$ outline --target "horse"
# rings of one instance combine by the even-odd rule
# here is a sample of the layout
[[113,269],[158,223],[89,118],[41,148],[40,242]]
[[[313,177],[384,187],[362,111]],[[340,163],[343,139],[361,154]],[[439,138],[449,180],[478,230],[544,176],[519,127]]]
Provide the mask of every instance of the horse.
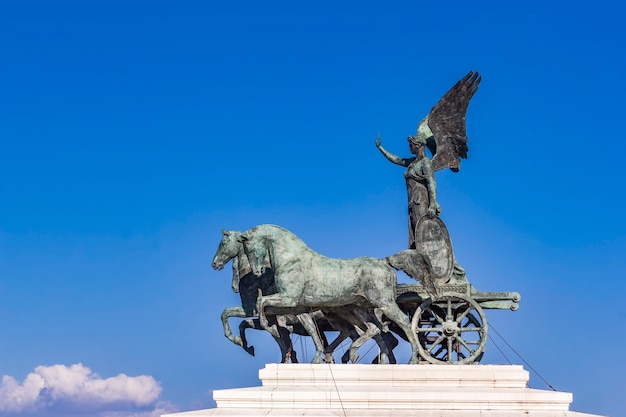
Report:
[[[367,324],[370,320],[363,320],[367,315],[355,306],[342,308],[342,314],[326,309],[324,313],[318,310],[311,313],[290,314],[288,310],[279,315],[272,315],[273,325],[277,329],[273,336],[280,349],[283,363],[289,361],[297,364],[297,357],[290,340],[289,333],[312,336],[316,351],[312,363],[322,363],[322,359],[328,363],[334,363],[333,352],[348,336],[353,340],[350,349],[342,356],[342,362],[346,363],[350,360],[354,363],[358,357],[357,349],[367,340],[374,338],[381,350],[380,363],[396,363],[392,350],[398,343],[389,333],[379,337],[379,329]],[[238,241],[242,232],[222,230],[222,238],[212,263],[214,269],[221,270],[228,261],[233,261],[233,272],[232,289],[241,296],[242,305],[224,309],[221,316],[225,336],[232,342],[240,346],[248,353],[254,356],[254,347],[247,344],[245,330],[249,328],[260,330],[267,330],[260,325],[259,319],[245,319],[239,324],[240,336],[233,336],[228,320],[231,316],[244,318],[257,316],[256,299],[258,291],[265,295],[276,293],[272,269],[267,264],[264,272],[258,279],[251,271],[242,243]],[[324,334],[327,330],[340,332],[334,341],[329,344]]]
[[278,335],[276,326],[269,324],[265,311],[265,307],[284,308],[309,307],[322,308],[333,308],[352,305],[357,305],[368,310],[381,312],[404,331],[408,338],[412,348],[410,364],[418,364],[418,338],[412,331],[409,320],[396,303],[396,274],[390,265],[384,260],[367,257],[348,259],[327,258],[310,249],[304,242],[291,232],[278,226],[269,224],[256,226],[240,235],[239,240],[243,245],[254,275],[260,278],[267,269],[266,257],[273,271],[277,293],[268,295],[258,292],[257,309],[261,325],[274,335]]
[[[235,344],[241,346],[249,354],[254,355],[254,348],[247,345],[247,341],[241,336],[247,327],[266,329],[262,327],[257,327],[255,321],[243,321],[240,325],[240,335],[234,337],[228,321],[230,317],[248,318],[257,316],[256,305],[256,299],[258,292],[265,294],[277,293],[274,283],[274,275],[271,268],[267,268],[264,273],[257,277],[252,272],[244,252],[243,246],[239,240],[242,232],[222,230],[222,238],[212,262],[214,270],[221,270],[228,261],[233,261],[233,277],[231,285],[233,291],[240,294],[242,305],[225,308],[221,315],[225,337]],[[291,361],[297,363],[297,358],[290,340],[288,326],[299,325],[298,330],[303,328],[307,335],[312,337],[316,350],[312,363],[321,363],[323,355],[329,356],[326,351],[327,342],[322,334],[318,332],[315,321],[307,312],[303,311],[295,315],[274,315],[272,324],[276,330],[272,335],[279,346],[283,362]]]

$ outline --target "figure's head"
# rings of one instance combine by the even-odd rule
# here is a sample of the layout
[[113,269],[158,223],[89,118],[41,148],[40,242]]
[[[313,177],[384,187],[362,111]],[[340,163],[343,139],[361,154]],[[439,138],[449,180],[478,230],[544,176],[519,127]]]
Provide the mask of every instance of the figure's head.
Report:
[[417,135],[415,136],[408,136],[407,139],[411,145],[419,147],[425,146],[426,144],[426,140],[422,137]]
[[433,134],[431,130],[428,125],[428,116],[419,123],[416,134],[415,136],[409,136],[408,138],[410,145],[411,151],[415,153],[421,148],[425,147],[427,145],[429,138],[433,137]]

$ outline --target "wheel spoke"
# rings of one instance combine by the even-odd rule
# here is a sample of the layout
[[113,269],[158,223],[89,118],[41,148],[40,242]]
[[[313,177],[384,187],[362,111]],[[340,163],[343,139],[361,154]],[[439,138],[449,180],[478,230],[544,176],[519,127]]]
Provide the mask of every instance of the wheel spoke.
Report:
[[444,340],[445,336],[441,335],[431,346],[426,352],[430,354],[433,348],[434,348],[437,346]]
[[444,320],[432,310],[431,306],[427,307],[426,311],[430,313],[435,320],[440,324],[443,324]]
[[439,346],[439,350],[438,350],[433,354],[431,355],[436,358],[438,356],[444,351],[444,346],[440,344]]
[[468,343],[461,338],[459,337],[457,337],[457,340],[470,352],[470,356],[472,353],[473,355],[475,351],[468,345]]
[[473,328],[459,328],[459,332],[481,332],[482,330],[482,328],[475,327]]
[[451,362],[452,360],[452,338],[449,337],[447,340],[448,359],[448,362]]
[[442,328],[432,327],[425,327],[423,328],[418,328],[417,327],[416,332],[423,333],[435,332],[436,333],[442,333],[443,329]]
[[471,310],[471,306],[468,305],[466,310],[458,317],[457,316],[456,323],[459,324],[460,324],[463,319],[469,314]]

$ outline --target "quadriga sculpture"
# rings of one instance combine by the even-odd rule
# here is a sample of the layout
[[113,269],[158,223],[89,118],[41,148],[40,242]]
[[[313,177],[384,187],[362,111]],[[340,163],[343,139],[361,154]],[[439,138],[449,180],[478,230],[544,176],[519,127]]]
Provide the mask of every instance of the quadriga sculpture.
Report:
[[412,350],[409,363],[418,363],[418,341],[416,335],[412,332],[409,320],[396,303],[396,274],[389,264],[383,260],[366,257],[350,259],[337,259],[325,257],[313,251],[296,236],[287,230],[275,225],[259,225],[243,233],[240,238],[244,246],[252,271],[256,276],[261,277],[266,269],[266,258],[273,271],[277,293],[269,295],[259,294],[257,306],[261,325],[270,331],[274,336],[278,336],[277,326],[269,324],[265,311],[266,307],[282,308],[311,307],[322,309],[353,305],[358,305],[372,311],[376,309],[401,328],[408,337]]
[[[280,314],[269,315],[273,327],[277,333],[272,334],[281,351],[282,362],[297,362],[297,355],[291,343],[289,333],[311,336],[317,350],[311,362],[318,363],[324,361],[334,363],[333,352],[348,336],[353,341],[349,350],[341,357],[344,364],[350,359],[354,364],[358,357],[358,348],[370,338],[374,338],[381,350],[380,363],[396,363],[392,351],[398,341],[389,333],[380,336],[379,327],[383,326],[364,309],[358,306],[351,305],[337,308],[330,308],[323,311],[317,310],[307,314],[301,306],[282,310]],[[267,330],[260,325],[259,319],[247,319],[242,321],[239,327],[241,336],[233,336],[228,320],[232,317],[245,318],[258,316],[257,307],[257,294],[269,295],[276,293],[273,270],[267,267],[259,278],[252,273],[240,239],[243,232],[222,230],[222,238],[212,262],[213,269],[220,270],[232,259],[233,271],[232,290],[240,294],[242,305],[226,308],[221,315],[225,336],[232,342],[242,347],[249,354],[254,355],[254,347],[248,346],[244,331],[249,328]],[[339,331],[338,335],[330,345],[325,336],[325,331]]]

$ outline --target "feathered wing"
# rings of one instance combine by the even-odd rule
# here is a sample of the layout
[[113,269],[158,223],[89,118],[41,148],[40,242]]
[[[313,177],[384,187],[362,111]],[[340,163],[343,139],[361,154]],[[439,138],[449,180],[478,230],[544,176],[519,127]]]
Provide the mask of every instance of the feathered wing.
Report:
[[436,152],[432,159],[432,163],[434,171],[449,168],[455,172],[460,170],[460,158],[467,158],[468,142],[466,131],[466,114],[469,103],[476,91],[481,80],[481,76],[476,72],[471,71],[453,86],[439,101],[431,110],[428,117],[428,125],[434,136],[436,143]]

